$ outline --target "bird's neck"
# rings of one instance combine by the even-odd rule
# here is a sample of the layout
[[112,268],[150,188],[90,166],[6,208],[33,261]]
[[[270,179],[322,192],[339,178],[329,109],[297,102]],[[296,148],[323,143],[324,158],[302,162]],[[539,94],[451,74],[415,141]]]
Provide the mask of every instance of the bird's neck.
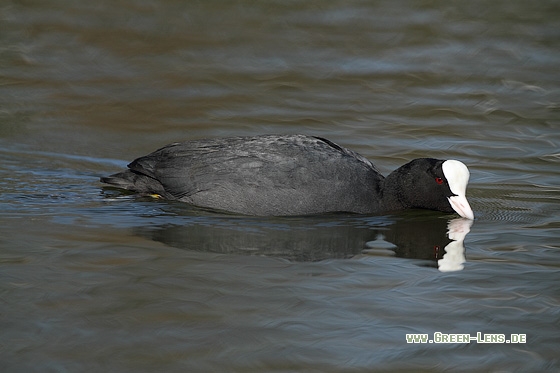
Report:
[[402,183],[402,179],[398,169],[389,174],[383,181],[382,195],[382,199],[384,210],[389,211],[398,211],[403,210],[409,208],[409,204],[405,201],[405,197],[402,193],[403,190],[401,185]]

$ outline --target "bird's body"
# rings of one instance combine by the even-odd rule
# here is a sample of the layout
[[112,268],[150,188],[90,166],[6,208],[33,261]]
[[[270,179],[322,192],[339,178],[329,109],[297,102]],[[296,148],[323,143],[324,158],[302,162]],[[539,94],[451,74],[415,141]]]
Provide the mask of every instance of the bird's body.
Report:
[[[323,138],[301,135],[265,135],[252,137],[236,137],[196,140],[170,144],[148,155],[134,160],[126,171],[102,178],[102,182],[143,194],[156,194],[168,199],[178,200],[202,207],[250,215],[304,215],[337,212],[372,214],[409,208],[426,208],[449,212],[455,209],[447,199],[457,193],[451,192],[442,168],[443,162],[457,162],[465,168],[459,161],[442,161],[428,158],[413,161],[384,178],[370,161],[358,154]],[[414,196],[408,196],[408,191],[423,193],[416,202]],[[446,180],[446,185],[437,185],[436,179]],[[424,170],[429,173],[426,177],[415,175]],[[473,214],[468,206],[467,217]],[[398,173],[403,168],[411,172]]]

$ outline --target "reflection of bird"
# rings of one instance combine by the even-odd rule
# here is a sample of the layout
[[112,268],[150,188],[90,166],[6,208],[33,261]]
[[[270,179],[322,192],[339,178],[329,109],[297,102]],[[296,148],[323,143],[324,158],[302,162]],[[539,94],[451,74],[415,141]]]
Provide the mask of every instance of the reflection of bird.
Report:
[[147,225],[134,228],[135,234],[178,248],[213,253],[278,257],[295,261],[316,261],[328,259],[359,258],[365,255],[377,257],[395,256],[404,258],[421,260],[420,265],[438,268],[442,271],[462,270],[465,259],[464,239],[474,221],[463,218],[455,218],[451,220],[435,213],[423,212],[398,214],[390,216],[366,217],[344,214],[301,217],[264,217],[257,218],[208,213],[176,204],[165,204],[160,206],[168,213],[161,216],[160,224],[154,224],[151,220]]
[[462,270],[465,260],[465,252],[464,241],[465,237],[470,231],[473,221],[469,219],[459,218],[450,220],[434,217],[432,218],[410,219],[398,219],[392,224],[387,226],[381,235],[374,241],[366,242],[367,249],[364,253],[378,255],[382,250],[390,249],[399,257],[429,260],[443,272]]
[[454,219],[449,222],[448,227],[448,236],[452,241],[445,248],[445,253],[442,259],[438,260],[438,267],[440,271],[445,272],[462,270],[466,261],[464,251],[465,253],[464,240],[466,235],[470,232],[470,228],[472,225],[472,221],[464,219]]
[[250,215],[303,215],[333,212],[376,213],[416,208],[421,208],[449,212],[455,211],[463,217],[473,219],[473,213],[465,197],[469,174],[467,167],[459,161],[424,158],[411,161],[384,178],[370,161],[358,154],[323,138],[300,135],[266,135],[253,137],[237,137],[189,141],[170,144],[146,156],[138,158],[128,165],[128,170],[100,179],[105,183],[143,194],[155,194],[168,199],[178,200],[202,207]]
[[386,231],[382,233],[385,241],[389,242],[395,245],[393,249],[398,257],[432,260],[441,259],[445,253],[444,249],[452,240],[447,234],[448,219],[441,218],[435,214],[433,216],[421,214],[415,218],[400,219],[396,219],[394,224],[388,226]]

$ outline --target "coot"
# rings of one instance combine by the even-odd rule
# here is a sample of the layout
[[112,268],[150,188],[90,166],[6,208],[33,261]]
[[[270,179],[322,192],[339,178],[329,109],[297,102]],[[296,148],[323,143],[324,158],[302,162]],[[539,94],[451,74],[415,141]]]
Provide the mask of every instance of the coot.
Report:
[[196,140],[170,144],[129,164],[127,170],[101,179],[104,183],[143,194],[157,195],[167,199],[183,201],[201,207],[249,215],[266,216],[304,215],[337,212],[372,214],[415,208],[428,209],[446,212],[456,212],[463,217],[473,219],[474,215],[465,196],[469,175],[467,167],[459,161],[427,158],[414,159],[384,178],[371,162],[359,154],[323,138],[303,135],[264,135],[251,137],[236,137]]

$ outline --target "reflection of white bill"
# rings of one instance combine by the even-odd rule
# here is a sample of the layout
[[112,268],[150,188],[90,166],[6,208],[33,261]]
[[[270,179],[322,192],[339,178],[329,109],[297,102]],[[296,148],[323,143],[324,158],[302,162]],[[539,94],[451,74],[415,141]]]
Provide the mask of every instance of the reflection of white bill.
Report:
[[445,253],[442,259],[438,260],[438,269],[443,272],[456,271],[464,269],[465,258],[464,237],[470,232],[470,228],[473,224],[473,220],[462,218],[457,218],[448,222],[448,238],[452,240],[444,249]]

